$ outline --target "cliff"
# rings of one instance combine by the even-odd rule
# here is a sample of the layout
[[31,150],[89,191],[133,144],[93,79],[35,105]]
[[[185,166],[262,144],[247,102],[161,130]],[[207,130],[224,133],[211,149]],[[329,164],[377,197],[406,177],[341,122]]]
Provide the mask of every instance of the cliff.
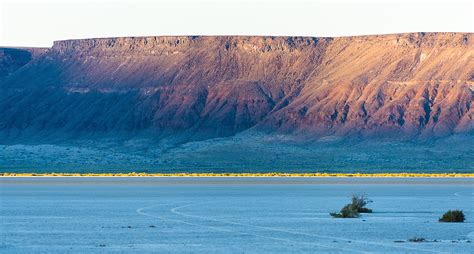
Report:
[[20,68],[8,67],[11,73],[0,82],[0,133],[11,140],[27,136],[50,136],[61,132],[59,139],[106,135],[130,137],[143,133],[158,138],[164,135],[185,135],[191,139],[203,139],[233,135],[248,129],[270,133],[283,133],[315,139],[327,136],[353,136],[395,138],[429,138],[472,132],[474,123],[471,107],[474,96],[474,35],[458,33],[415,33],[388,35],[330,38],[293,37],[213,36],[111,38],[59,41],[47,52],[31,59]]

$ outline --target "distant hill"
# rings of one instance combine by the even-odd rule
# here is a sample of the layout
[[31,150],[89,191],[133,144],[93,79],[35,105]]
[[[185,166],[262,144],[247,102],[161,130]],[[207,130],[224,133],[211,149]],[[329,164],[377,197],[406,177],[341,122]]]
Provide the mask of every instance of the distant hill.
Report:
[[[159,158],[178,147],[208,140],[214,146],[237,135],[241,144],[262,145],[264,139],[253,136],[267,135],[271,140],[291,140],[294,147],[313,147],[315,153],[329,147],[320,147],[321,142],[332,140],[356,142],[410,142],[412,147],[429,148],[437,140],[460,136],[471,138],[474,128],[474,116],[471,108],[474,96],[474,35],[467,33],[414,33],[404,34],[329,38],[295,37],[221,36],[153,37],[108,38],[58,41],[49,50],[0,49],[0,144],[8,145],[27,144],[84,144],[100,148],[104,140],[108,140],[124,151],[137,152],[136,147],[123,145],[134,140],[145,140],[139,151],[158,149],[145,164],[161,163],[161,168],[168,165]],[[464,139],[454,138],[466,146],[453,164],[468,158],[462,153],[474,147]],[[229,156],[222,160],[239,163],[238,157]],[[268,147],[268,161],[277,152]],[[262,163],[248,163],[248,169],[266,164]],[[373,162],[367,159],[365,168],[370,168]],[[385,168],[397,165],[389,161]],[[428,168],[437,166],[436,159]],[[461,169],[474,167],[469,163]],[[287,141],[277,141],[275,147]],[[424,143],[420,147],[412,142]],[[15,159],[9,156],[8,163]],[[362,161],[359,168],[365,167]]]
[[34,59],[40,56],[44,53],[48,51],[48,48],[20,48],[0,47],[0,79],[9,75],[13,73]]

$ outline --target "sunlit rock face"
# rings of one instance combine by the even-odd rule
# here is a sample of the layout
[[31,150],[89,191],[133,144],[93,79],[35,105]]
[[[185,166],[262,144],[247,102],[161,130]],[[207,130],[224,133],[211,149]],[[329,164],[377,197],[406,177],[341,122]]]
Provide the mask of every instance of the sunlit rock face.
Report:
[[458,33],[414,33],[408,34],[330,38],[233,36],[228,37],[212,36],[112,38],[59,41],[50,49],[35,53],[12,55],[0,50],[0,131],[3,137],[13,140],[22,138],[43,136],[60,140],[104,135],[131,137],[140,134],[159,139],[164,135],[185,135],[190,139],[203,139],[233,135],[249,129],[271,133],[280,133],[317,139],[327,136],[380,138],[430,138],[472,132],[474,124],[472,106],[474,90],[474,35]]

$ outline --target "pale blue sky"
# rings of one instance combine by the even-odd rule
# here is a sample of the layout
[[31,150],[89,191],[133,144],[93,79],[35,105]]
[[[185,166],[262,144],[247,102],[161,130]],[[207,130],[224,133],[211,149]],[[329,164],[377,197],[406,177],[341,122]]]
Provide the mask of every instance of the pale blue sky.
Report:
[[127,36],[168,35],[276,35],[321,36],[339,36],[396,33],[407,32],[474,32],[474,1],[462,0],[328,0],[253,0],[165,0],[159,1],[139,0],[0,0],[0,46],[51,46],[54,40],[81,38]]

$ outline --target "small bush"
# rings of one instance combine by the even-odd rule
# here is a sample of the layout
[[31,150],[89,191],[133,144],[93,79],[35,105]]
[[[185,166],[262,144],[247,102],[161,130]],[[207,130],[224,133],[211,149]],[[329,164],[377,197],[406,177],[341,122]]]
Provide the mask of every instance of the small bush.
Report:
[[373,211],[370,209],[365,207],[367,204],[373,202],[370,200],[362,195],[353,195],[351,204],[349,204],[343,207],[339,213],[330,213],[331,216],[337,218],[355,218],[360,217],[360,213],[370,213]]
[[373,202],[367,198],[363,195],[357,196],[358,195],[353,195],[351,205],[360,213],[372,213],[372,210],[368,208],[365,207],[367,204]]
[[341,209],[340,213],[330,213],[331,216],[337,218],[356,218],[360,216],[358,211],[350,204],[348,204]]
[[463,211],[459,210],[450,210],[444,214],[440,219],[439,217],[439,222],[464,222],[465,218]]

